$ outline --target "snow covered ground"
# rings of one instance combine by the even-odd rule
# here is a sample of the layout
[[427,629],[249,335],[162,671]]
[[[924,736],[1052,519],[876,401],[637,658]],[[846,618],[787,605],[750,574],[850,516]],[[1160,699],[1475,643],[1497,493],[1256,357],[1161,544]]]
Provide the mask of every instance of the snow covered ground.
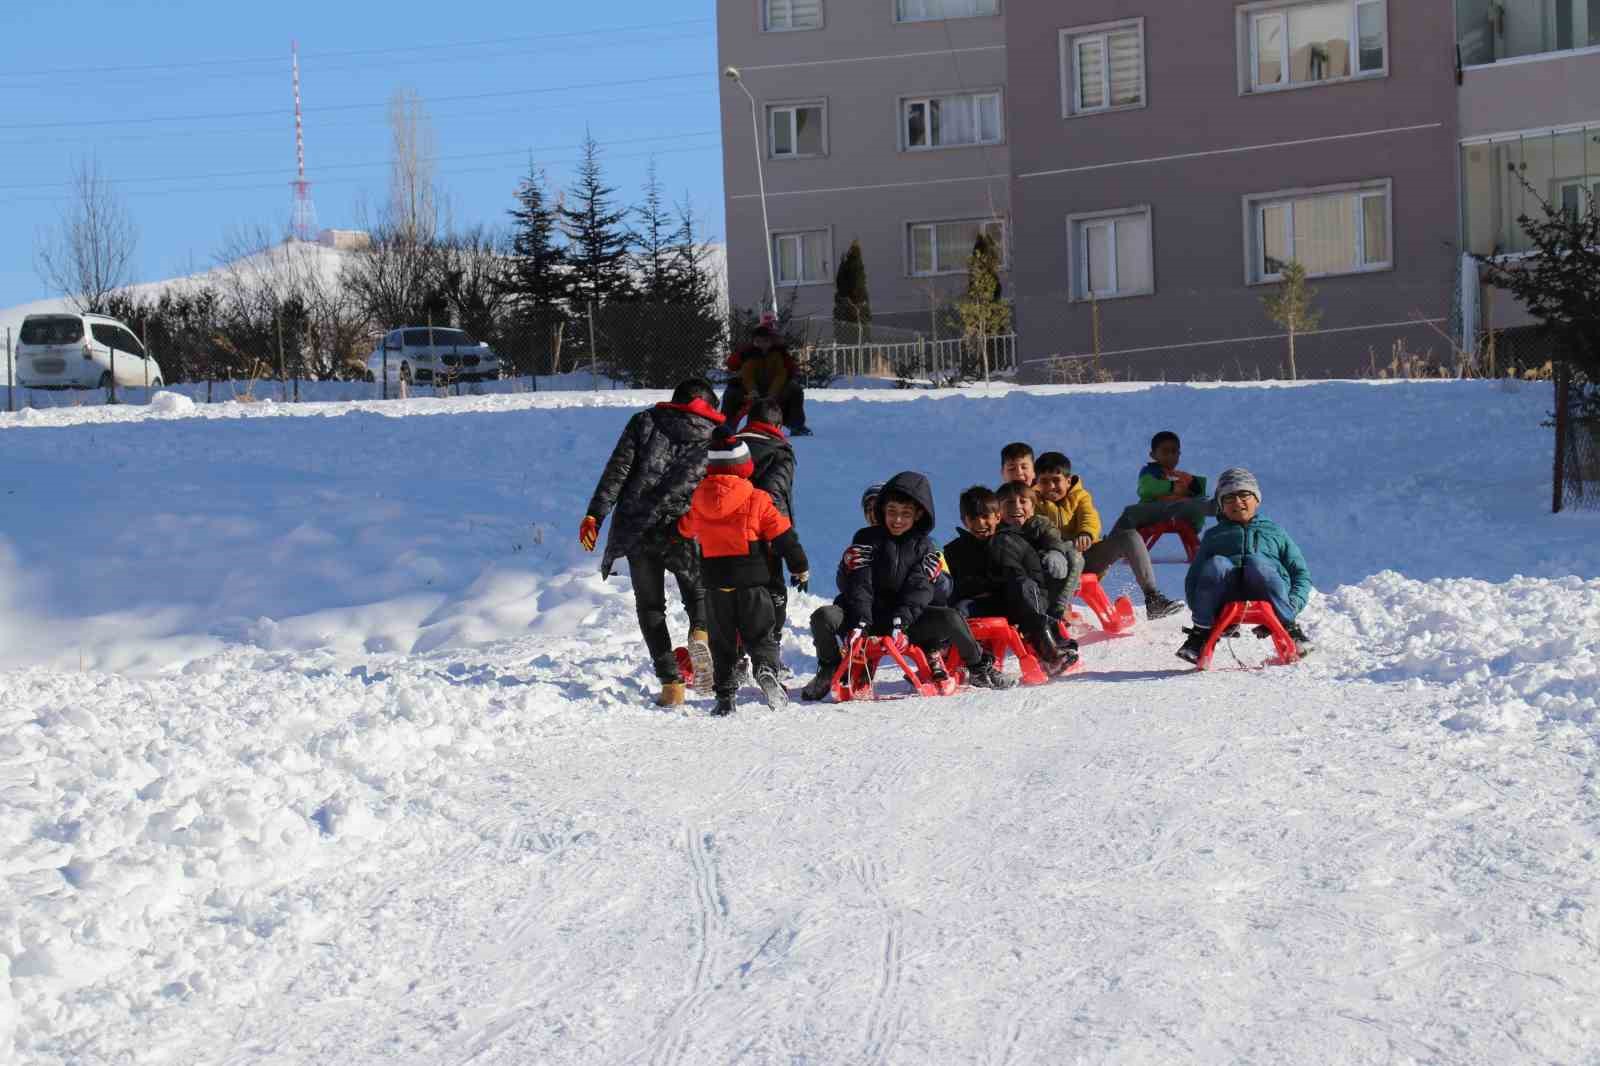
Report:
[[[1322,590],[1306,616],[1320,651],[1298,667],[1257,670],[1265,647],[1246,636],[1201,676],[1174,659],[1181,619],[1084,641],[1085,673],[1040,689],[771,713],[750,701],[732,721],[655,711],[625,578],[602,584],[573,533],[627,410],[657,397],[636,393],[506,395],[378,403],[185,405],[33,411],[0,419],[0,1060],[33,1063],[760,1063],[1581,1062],[1600,1056],[1600,719],[1600,515],[1549,516],[1545,386],[1328,383],[1295,388],[1115,386],[964,393],[818,392],[800,455],[798,523],[825,586],[864,484],[907,466],[932,474],[947,536],[962,486],[996,478],[999,446],[1016,437],[1067,451],[1105,511],[1128,499],[1151,431],[1178,428],[1189,470],[1247,464],[1262,478],[1265,510],[1297,535]],[[815,664],[799,598],[784,654],[803,676]],[[1164,588],[1181,591],[1182,566],[1161,566]]]

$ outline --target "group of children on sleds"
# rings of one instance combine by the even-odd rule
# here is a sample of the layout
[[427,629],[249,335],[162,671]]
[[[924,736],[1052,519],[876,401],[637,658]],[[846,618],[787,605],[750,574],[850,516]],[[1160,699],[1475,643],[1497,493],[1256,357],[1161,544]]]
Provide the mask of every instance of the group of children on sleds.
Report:
[[[952,691],[962,676],[951,677],[949,663],[972,685],[1002,690],[1016,683],[972,632],[979,619],[1003,619],[1019,633],[1046,676],[1067,673],[1079,662],[1079,647],[1067,628],[1084,573],[1100,578],[1118,561],[1126,562],[1143,593],[1147,618],[1169,617],[1185,605],[1160,593],[1142,529],[1181,529],[1191,543],[1210,517],[1218,522],[1197,541],[1184,588],[1194,621],[1177,655],[1200,664],[1214,641],[1213,629],[1228,603],[1255,600],[1270,605],[1278,635],[1302,655],[1310,644],[1296,620],[1311,592],[1310,576],[1300,549],[1282,528],[1258,514],[1262,492],[1253,474],[1241,468],[1226,469],[1209,495],[1206,479],[1181,470],[1178,435],[1162,431],[1151,440],[1151,462],[1139,472],[1139,502],[1126,509],[1105,537],[1094,501],[1065,454],[1013,443],[1002,449],[999,490],[974,485],[959,494],[961,529],[942,549],[934,540],[934,493],[926,475],[906,470],[868,488],[860,500],[865,521],[837,564],[837,598],[810,616],[819,669],[799,694],[807,701],[824,699],[855,666],[855,657],[867,641],[901,660],[914,653],[925,691]],[[714,715],[730,715],[745,667],[771,707],[787,704],[779,647],[787,604],[783,567],[793,588],[807,589],[811,565],[791,522],[795,457],[782,431],[782,407],[772,399],[754,402],[744,432],[730,433],[708,382],[682,383],[671,401],[634,416],[615,448],[579,531],[584,548],[594,550],[601,520],[616,511],[601,573],[620,557],[629,559],[640,623],[662,686],[659,705],[683,703],[685,665],[699,689],[715,692]],[[691,618],[687,665],[675,656],[665,625],[664,574],[674,572]]]

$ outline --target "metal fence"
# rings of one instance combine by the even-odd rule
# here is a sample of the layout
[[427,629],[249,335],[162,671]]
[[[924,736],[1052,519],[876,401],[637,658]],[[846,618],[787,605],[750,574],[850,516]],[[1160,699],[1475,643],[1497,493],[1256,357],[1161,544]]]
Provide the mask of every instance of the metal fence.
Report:
[[831,378],[875,377],[933,385],[946,385],[964,381],[983,381],[991,377],[1013,375],[1017,368],[1017,338],[1013,333],[983,339],[965,338],[818,345],[808,350],[806,360],[815,377],[819,371]]

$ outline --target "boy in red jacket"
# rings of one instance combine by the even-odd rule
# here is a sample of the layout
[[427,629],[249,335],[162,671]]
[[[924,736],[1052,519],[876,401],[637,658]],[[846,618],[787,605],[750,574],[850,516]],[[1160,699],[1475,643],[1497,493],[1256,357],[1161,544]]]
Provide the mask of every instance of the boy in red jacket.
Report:
[[714,717],[733,713],[740,640],[752,659],[755,679],[770,707],[780,710],[789,700],[779,678],[779,643],[774,628],[773,600],[767,588],[772,576],[772,557],[782,557],[790,573],[790,584],[801,590],[807,589],[809,562],[789,519],[779,512],[770,496],[750,483],[755,464],[745,442],[719,432],[712,440],[705,477],[693,494],[689,511],[678,522],[679,533],[698,542],[702,553],[701,577],[705,589],[716,698]]

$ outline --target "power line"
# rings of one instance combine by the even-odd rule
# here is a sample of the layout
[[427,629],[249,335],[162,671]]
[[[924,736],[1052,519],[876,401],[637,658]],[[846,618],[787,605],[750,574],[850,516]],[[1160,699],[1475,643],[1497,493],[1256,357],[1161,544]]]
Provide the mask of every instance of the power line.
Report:
[[[302,58],[315,59],[379,55],[503,44],[514,41],[549,41],[710,23],[709,17],[654,23],[647,23],[559,33],[500,37],[486,40],[450,42],[437,42],[381,48],[306,53]],[[185,69],[258,63],[283,64],[285,58],[281,55],[223,58],[176,63],[43,69],[22,71],[10,70],[0,73],[0,77],[22,77]]]
[[[284,108],[275,108],[264,110],[168,116],[146,116],[137,118],[0,124],[0,130],[19,130],[116,126],[149,123],[162,123],[284,116]],[[432,97],[435,102],[450,102],[567,92],[630,85],[639,85],[693,78],[710,78],[709,72],[695,72],[517,90],[501,90],[478,93]],[[388,108],[389,101],[378,103],[327,105],[306,109],[307,112],[328,112]]]
[[[132,190],[123,194],[129,197],[167,196],[283,189],[284,183],[280,181],[262,184],[193,187],[170,189]],[[720,142],[711,144],[659,149],[638,152],[610,153],[606,158],[619,159],[692,153],[721,152]],[[439,177],[504,172],[504,166],[490,167],[462,168],[438,171]],[[6,197],[5,203],[10,204],[22,203],[59,202],[71,199],[71,195]],[[364,178],[336,178],[318,181],[317,186],[360,184]],[[548,159],[539,161],[546,166],[574,165],[582,161],[577,157],[566,159]],[[519,149],[518,154],[526,153],[527,149]]]
[[[284,173],[284,168],[280,167],[199,174],[106,179],[108,184],[124,184],[186,180],[210,180]],[[583,143],[554,146],[542,146],[500,151],[434,156],[429,158],[425,162],[453,161],[535,155],[540,152],[565,151],[583,148]],[[595,142],[600,146],[693,138],[720,135],[720,130],[696,131],[625,139],[617,141]],[[314,169],[317,174],[332,171],[391,166],[391,160],[323,165]],[[26,190],[69,187],[77,183],[69,180],[64,181],[9,185],[0,185],[0,191]]]

